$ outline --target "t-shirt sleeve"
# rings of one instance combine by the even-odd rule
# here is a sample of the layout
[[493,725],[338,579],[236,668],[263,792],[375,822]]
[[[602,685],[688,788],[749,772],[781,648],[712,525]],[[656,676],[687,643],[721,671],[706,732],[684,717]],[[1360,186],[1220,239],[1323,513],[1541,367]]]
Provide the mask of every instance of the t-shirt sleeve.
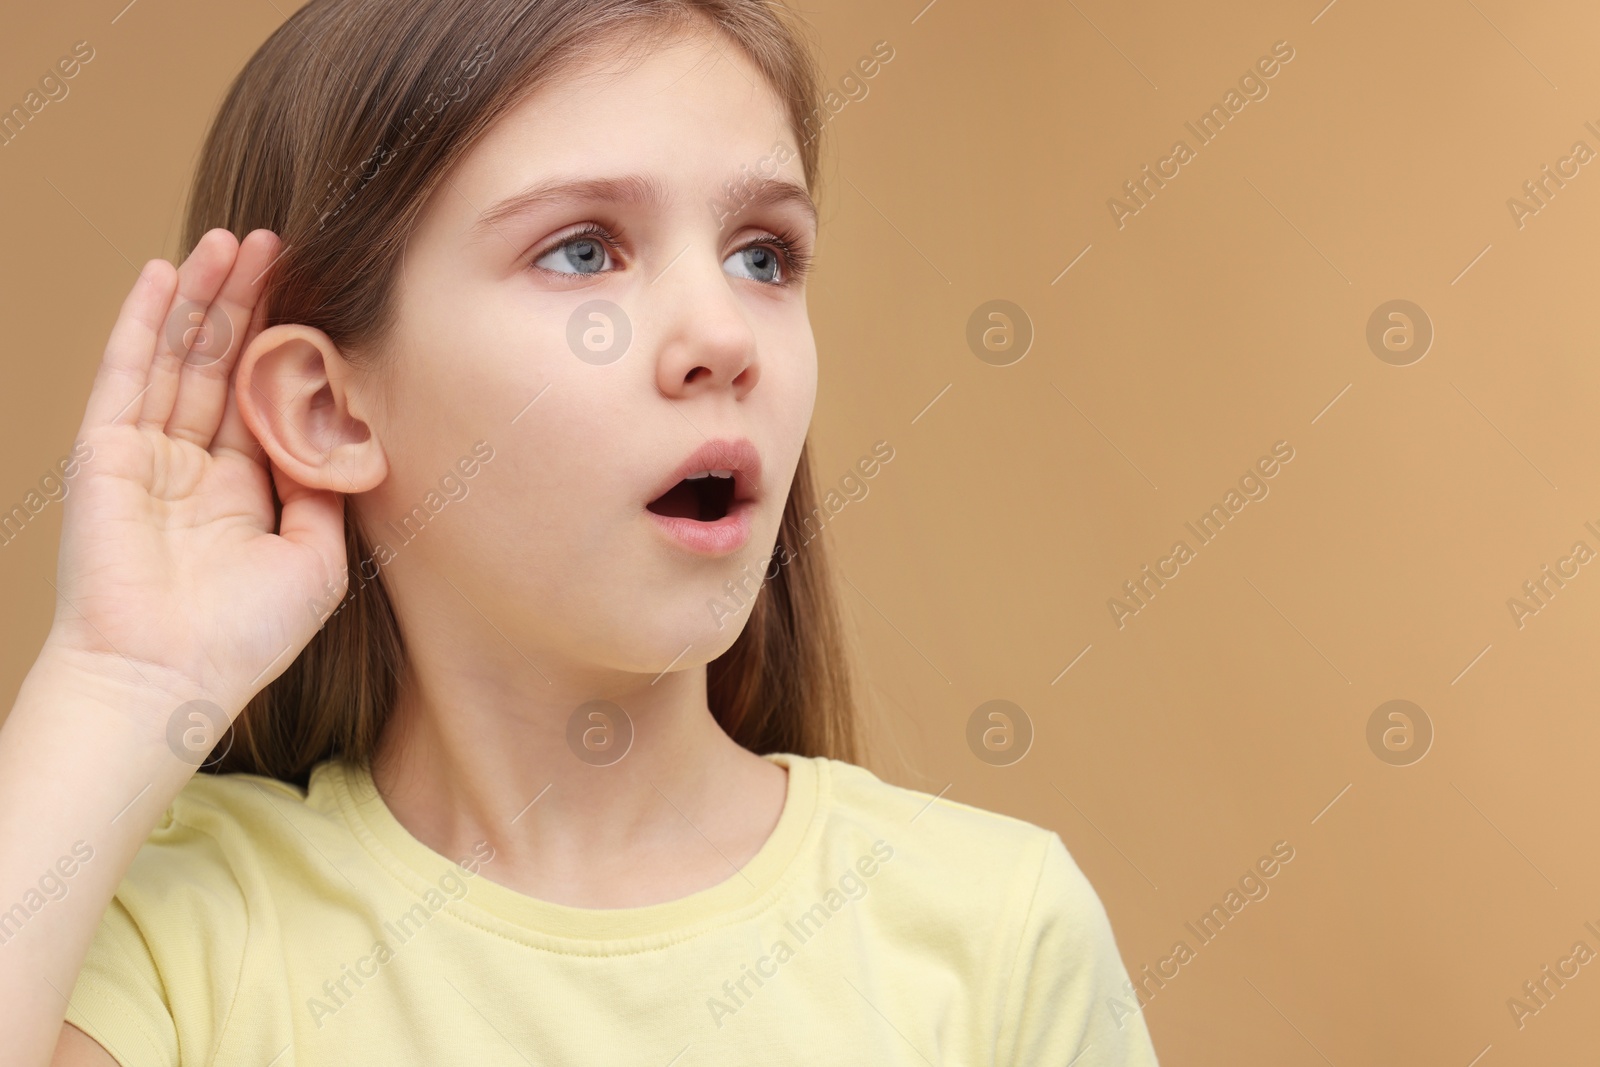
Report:
[[1058,834],[1051,831],[1026,916],[1006,995],[1008,1025],[1000,1035],[997,1064],[1023,1067],[1159,1067],[1142,1013],[1117,1012],[1112,1002],[1125,1002],[1128,980],[1106,912],[1095,890],[1069,853]]
[[160,975],[141,931],[120,899],[114,898],[104,915],[92,941],[65,1014],[65,1020],[95,1039],[123,1067],[175,1067],[179,1061],[177,1034]]
[[251,842],[233,813],[205,803],[200,791],[219,788],[208,781],[186,786],[138,850],[100,922],[71,995],[64,1019],[96,1040],[123,1067],[177,1067],[181,1063],[210,1063],[220,1055],[219,1040],[235,1001],[250,932],[249,911],[237,871]]

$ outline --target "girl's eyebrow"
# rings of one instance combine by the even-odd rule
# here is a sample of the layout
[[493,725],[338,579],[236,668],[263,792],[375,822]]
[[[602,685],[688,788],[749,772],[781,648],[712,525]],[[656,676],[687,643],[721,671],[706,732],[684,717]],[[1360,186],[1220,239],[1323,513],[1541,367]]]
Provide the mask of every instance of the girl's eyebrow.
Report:
[[[668,206],[672,198],[665,185],[652,175],[631,174],[615,177],[565,179],[557,178],[539,182],[498,202],[483,212],[468,232],[473,237],[482,236],[507,221],[548,203],[566,200],[628,203],[659,209]],[[766,207],[792,204],[802,208],[815,228],[818,222],[818,211],[808,191],[800,184],[780,178],[758,175],[748,179],[734,197],[721,196],[713,203],[732,211],[750,207]]]

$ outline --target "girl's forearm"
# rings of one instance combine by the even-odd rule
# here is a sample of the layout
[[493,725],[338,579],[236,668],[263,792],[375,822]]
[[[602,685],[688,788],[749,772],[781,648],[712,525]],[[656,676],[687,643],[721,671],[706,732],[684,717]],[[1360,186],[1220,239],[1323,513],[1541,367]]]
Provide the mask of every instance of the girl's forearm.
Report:
[[155,668],[88,658],[47,647],[25,678],[9,716],[0,727],[0,1005],[4,1005],[7,1062],[48,1065],[60,1033],[66,1007],[99,922],[136,853],[170,802],[197,768],[168,745],[166,726],[173,712],[189,700],[205,697]]

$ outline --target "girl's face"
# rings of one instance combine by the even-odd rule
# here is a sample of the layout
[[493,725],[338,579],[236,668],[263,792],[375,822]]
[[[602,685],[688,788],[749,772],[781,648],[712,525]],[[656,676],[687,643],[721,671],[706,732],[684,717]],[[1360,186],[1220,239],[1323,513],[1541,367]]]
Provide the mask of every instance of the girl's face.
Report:
[[[816,355],[802,281],[778,238],[789,238],[802,258],[813,251],[817,227],[793,134],[779,100],[733,44],[689,36],[653,45],[641,60],[598,63],[541,88],[505,114],[434,194],[408,246],[398,284],[398,338],[379,373],[384,403],[370,421],[388,461],[389,478],[357,499],[366,529],[395,553],[383,570],[398,608],[422,626],[465,615],[467,630],[519,664],[478,613],[535,664],[650,673],[708,662],[733,644],[768,565],[816,396]],[[760,465],[735,477],[749,536],[722,532],[691,547],[648,507],[702,444],[747,440]],[[683,485],[653,510],[671,512],[697,507]],[[424,533],[404,542],[402,518],[426,516]],[[709,470],[737,465],[728,457],[695,466]],[[735,521],[696,526],[699,535]]]

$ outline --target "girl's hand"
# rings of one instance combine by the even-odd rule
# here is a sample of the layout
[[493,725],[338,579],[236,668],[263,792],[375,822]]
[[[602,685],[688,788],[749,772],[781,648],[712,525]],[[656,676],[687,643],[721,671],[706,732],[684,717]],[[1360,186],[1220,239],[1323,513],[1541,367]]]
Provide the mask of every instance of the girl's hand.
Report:
[[[269,230],[254,230],[241,245],[227,229],[212,229],[177,270],[162,258],[149,261],[126,299],[108,341],[78,434],[80,467],[63,502],[56,616],[45,647],[125,684],[130,678],[207,695],[231,717],[284,669],[313,636],[322,618],[337,605],[347,587],[342,493],[303,487],[276,470],[241,418],[234,391],[237,358],[263,326],[265,277],[279,253],[280,240]],[[275,520],[273,485],[282,503],[281,520]]]

